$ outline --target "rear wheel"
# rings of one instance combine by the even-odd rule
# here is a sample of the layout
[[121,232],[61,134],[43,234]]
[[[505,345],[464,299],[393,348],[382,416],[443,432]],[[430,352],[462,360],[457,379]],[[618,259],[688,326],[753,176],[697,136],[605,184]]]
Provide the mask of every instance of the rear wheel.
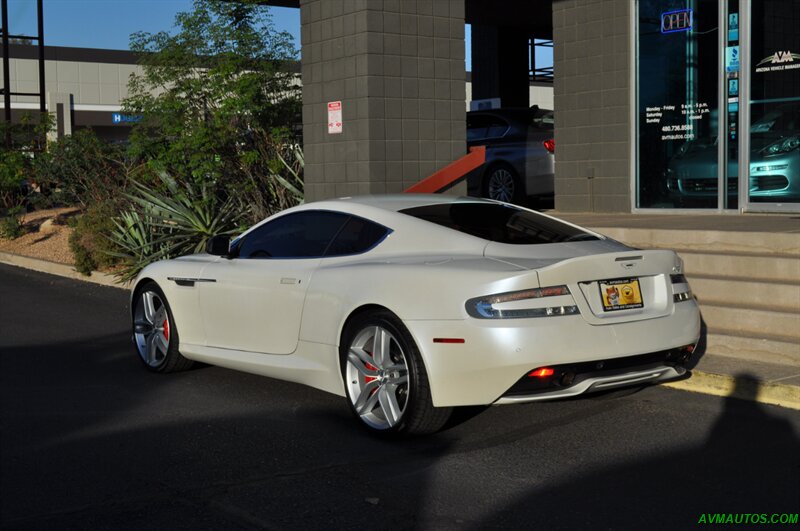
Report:
[[354,415],[371,431],[387,434],[421,434],[435,432],[443,426],[449,417],[452,408],[437,408],[433,406],[427,374],[419,352],[407,329],[395,315],[387,311],[376,311],[355,317],[347,327],[343,335],[341,354],[342,370],[348,402]]
[[510,166],[506,164],[496,164],[489,169],[486,174],[484,180],[484,196],[491,199],[511,203],[519,203],[525,199],[525,192],[524,187],[519,177],[514,169]]
[[136,351],[142,361],[149,370],[162,373],[175,372],[188,369],[193,365],[192,361],[185,358],[178,352],[178,333],[170,307],[163,292],[155,282],[148,282],[138,289],[133,300],[134,307],[133,316],[133,334]]

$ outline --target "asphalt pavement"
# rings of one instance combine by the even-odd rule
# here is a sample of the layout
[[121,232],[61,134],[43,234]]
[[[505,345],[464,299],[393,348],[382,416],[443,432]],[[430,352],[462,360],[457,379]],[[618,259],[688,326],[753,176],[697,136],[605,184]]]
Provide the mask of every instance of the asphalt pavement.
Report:
[[203,367],[175,375],[151,375],[140,364],[129,341],[128,298],[126,291],[0,265],[0,525],[1,529],[669,529],[694,528],[705,513],[800,513],[800,412],[731,398],[721,398],[659,387],[646,387],[554,402],[460,410],[449,428],[434,436],[398,441],[380,440],[358,428],[343,399],[298,385],[213,367]]

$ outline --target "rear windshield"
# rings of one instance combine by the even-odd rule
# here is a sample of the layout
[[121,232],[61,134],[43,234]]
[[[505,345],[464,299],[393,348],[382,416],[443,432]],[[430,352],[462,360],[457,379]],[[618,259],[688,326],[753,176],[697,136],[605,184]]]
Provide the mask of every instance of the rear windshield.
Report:
[[521,245],[543,244],[573,241],[599,240],[596,236],[554,219],[508,205],[477,203],[456,203],[429,205],[401,210],[402,213],[484,239],[499,243]]

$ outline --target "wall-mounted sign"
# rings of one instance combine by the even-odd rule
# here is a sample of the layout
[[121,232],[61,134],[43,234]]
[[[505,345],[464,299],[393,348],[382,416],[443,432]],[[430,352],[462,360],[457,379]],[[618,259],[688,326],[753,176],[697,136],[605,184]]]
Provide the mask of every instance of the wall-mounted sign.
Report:
[[739,40],[739,24],[738,13],[729,13],[728,36],[728,41],[735,41]]
[[143,115],[132,115],[117,113],[112,113],[112,124],[120,124],[137,123],[143,119]]
[[739,91],[739,87],[738,78],[731,78],[733,79],[728,79],[728,92],[729,96],[738,96]]
[[739,46],[727,46],[726,49],[726,72],[737,72],[740,70],[739,55]]
[[328,102],[327,106],[328,114],[328,134],[341,134],[343,129],[342,118],[342,105],[341,101],[335,101],[333,102]]
[[797,69],[800,68],[800,54],[787,50],[783,51],[778,51],[773,54],[762,59],[756,66],[756,72],[767,72],[787,70]]
[[671,33],[691,30],[693,23],[693,9],[685,9],[682,10],[667,12],[661,14],[661,33]]

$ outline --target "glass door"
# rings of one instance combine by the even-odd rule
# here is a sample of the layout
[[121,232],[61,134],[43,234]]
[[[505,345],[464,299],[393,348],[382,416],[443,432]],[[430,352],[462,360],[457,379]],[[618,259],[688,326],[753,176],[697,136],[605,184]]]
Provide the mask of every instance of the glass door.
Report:
[[[720,204],[720,130],[726,109],[720,99],[720,42],[719,19],[722,6],[718,0],[640,0],[637,4],[637,136],[636,207],[665,209],[680,208],[718,209]],[[733,172],[734,193],[737,181]]]
[[744,0],[749,13],[746,23],[749,35],[749,54],[743,65],[749,73],[749,82],[746,89],[748,133],[742,148],[747,154],[749,171],[741,179],[742,186],[746,188],[745,198],[747,211],[800,211],[800,2],[781,0]]

